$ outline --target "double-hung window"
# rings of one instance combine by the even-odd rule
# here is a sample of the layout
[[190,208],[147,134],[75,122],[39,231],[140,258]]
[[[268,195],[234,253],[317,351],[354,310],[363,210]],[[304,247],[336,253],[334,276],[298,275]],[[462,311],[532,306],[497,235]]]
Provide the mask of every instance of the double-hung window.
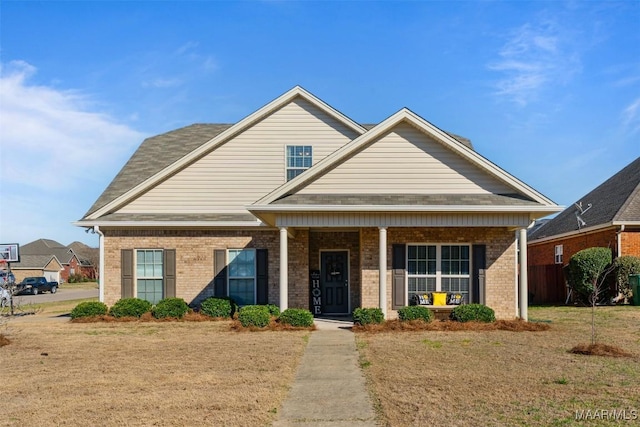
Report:
[[563,264],[563,245],[556,245],[555,248],[554,252],[554,256],[555,264]]
[[286,148],[286,177],[287,181],[291,180],[312,166],[312,146],[296,145],[288,145]]
[[453,292],[463,294],[465,302],[469,302],[470,276],[470,245],[453,245],[435,244],[431,245],[421,244],[412,244],[407,246],[407,271],[408,299],[417,294],[421,295],[430,292]]
[[137,297],[148,301],[154,304],[160,301],[163,297],[163,250],[153,250],[145,249],[136,251],[136,279]]
[[228,253],[228,294],[239,306],[248,305],[256,304],[256,253],[255,249],[229,249]]

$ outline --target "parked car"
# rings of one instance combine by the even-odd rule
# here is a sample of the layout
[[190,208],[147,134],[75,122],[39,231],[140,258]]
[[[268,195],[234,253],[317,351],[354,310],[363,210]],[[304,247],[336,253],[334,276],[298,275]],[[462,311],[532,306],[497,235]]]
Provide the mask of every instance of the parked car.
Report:
[[47,291],[52,293],[56,293],[59,285],[57,281],[49,281],[44,277],[27,277],[21,282],[17,285],[17,294],[25,293],[29,293],[33,295]]
[[0,270],[0,285],[3,285],[7,283],[14,283],[15,281],[15,277],[13,273],[12,272],[8,272],[4,270]]

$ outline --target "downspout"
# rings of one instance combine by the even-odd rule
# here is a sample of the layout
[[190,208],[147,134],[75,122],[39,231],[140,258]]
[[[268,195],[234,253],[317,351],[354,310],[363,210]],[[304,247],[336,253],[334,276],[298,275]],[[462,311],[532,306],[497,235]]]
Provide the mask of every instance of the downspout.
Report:
[[93,226],[93,231],[99,235],[99,273],[98,277],[99,283],[99,301],[104,303],[104,283],[105,285],[104,274],[104,234],[100,231],[99,226]]
[[621,235],[623,231],[624,233],[625,228],[625,224],[621,224],[619,231],[616,234],[617,255],[618,257],[622,256],[622,248]]

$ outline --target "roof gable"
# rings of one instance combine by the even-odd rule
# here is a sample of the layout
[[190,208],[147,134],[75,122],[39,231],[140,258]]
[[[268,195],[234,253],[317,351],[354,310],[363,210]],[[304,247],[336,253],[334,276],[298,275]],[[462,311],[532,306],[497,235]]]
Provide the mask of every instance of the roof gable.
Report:
[[[557,205],[541,194],[495,165],[447,133],[439,129],[406,108],[401,110],[370,130],[365,134],[328,156],[309,170],[270,193],[252,205],[252,209],[270,204],[283,197],[298,193],[313,193],[312,190],[304,191],[324,176],[356,156],[371,145],[376,143],[395,129],[406,128],[408,124],[430,138],[430,143],[436,143],[475,168],[483,172],[485,176],[490,178],[492,184],[497,186],[491,190],[510,188],[509,193],[516,193],[539,204],[556,209]],[[489,189],[484,189],[484,193],[490,193]],[[377,191],[374,184],[371,191]],[[407,163],[411,163],[411,159],[406,159]]]
[[[302,98],[351,129],[359,135],[367,131],[366,129],[300,87],[297,86],[234,125],[218,125],[228,127],[224,129],[218,128],[218,133],[203,142],[197,137],[189,148],[183,147],[180,153],[165,154],[180,144],[173,144],[170,150],[166,150],[167,139],[173,137],[184,137],[184,132],[186,128],[146,140],[148,146],[143,150],[141,146],[85,216],[84,219],[95,219],[112,212],[152,188],[165,179],[181,170],[188,165],[208,154],[237,135],[297,98]],[[152,157],[154,163],[141,172],[138,168],[146,163]],[[152,150],[158,146],[165,147],[161,150]],[[209,133],[214,130],[208,129]]]
[[[640,224],[640,156],[631,163],[581,198],[574,204],[563,211],[555,217],[531,233],[530,240],[542,239],[566,233],[578,232],[582,229],[607,225],[612,225],[633,222]],[[580,216],[584,223],[579,225],[576,213]],[[582,213],[580,211],[579,205],[581,203]]]

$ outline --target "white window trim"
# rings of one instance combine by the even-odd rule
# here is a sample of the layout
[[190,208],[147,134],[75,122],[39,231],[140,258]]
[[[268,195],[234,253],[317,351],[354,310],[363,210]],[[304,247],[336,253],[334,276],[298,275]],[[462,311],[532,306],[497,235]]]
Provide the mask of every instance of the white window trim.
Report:
[[554,250],[554,263],[557,264],[563,264],[563,244],[559,244],[561,245],[555,245]]
[[230,281],[233,279],[247,279],[247,277],[231,277],[230,271],[230,260],[229,251],[252,251],[254,254],[254,265],[253,288],[253,301],[251,305],[255,305],[257,302],[257,250],[254,248],[227,248],[226,253],[227,276],[226,279],[226,292],[229,297],[231,297],[230,290]]
[[[139,298],[138,295],[138,280],[140,279],[161,280],[163,285],[162,298],[165,298],[164,291],[164,285],[165,287],[164,278],[165,269],[164,262],[164,249],[158,248],[137,248],[133,250],[134,254],[133,265],[133,294],[135,298]],[[138,254],[139,251],[160,251],[162,254],[162,275],[159,277],[139,277],[138,274],[137,264]]]
[[[405,244],[405,281],[406,287],[405,296],[405,306],[409,304],[409,291],[408,287],[409,277],[408,267],[409,255],[409,246],[436,246],[436,276],[427,274],[412,274],[411,277],[424,278],[436,277],[436,292],[445,292],[441,290],[442,278],[468,278],[469,282],[468,303],[473,299],[473,284],[472,280],[473,264],[472,244],[465,242],[444,242],[436,243],[432,242],[428,243],[422,242],[411,242]],[[469,274],[447,275],[442,275],[441,264],[442,259],[441,254],[441,250],[442,246],[467,246],[469,249]]]
[[[284,178],[285,182],[289,182],[288,175],[289,170],[299,170],[303,172],[310,168],[313,164],[313,146],[308,144],[286,144],[284,148],[284,161],[285,167]],[[311,165],[308,167],[288,167],[288,147],[310,147],[311,156],[310,154],[311,161]]]

